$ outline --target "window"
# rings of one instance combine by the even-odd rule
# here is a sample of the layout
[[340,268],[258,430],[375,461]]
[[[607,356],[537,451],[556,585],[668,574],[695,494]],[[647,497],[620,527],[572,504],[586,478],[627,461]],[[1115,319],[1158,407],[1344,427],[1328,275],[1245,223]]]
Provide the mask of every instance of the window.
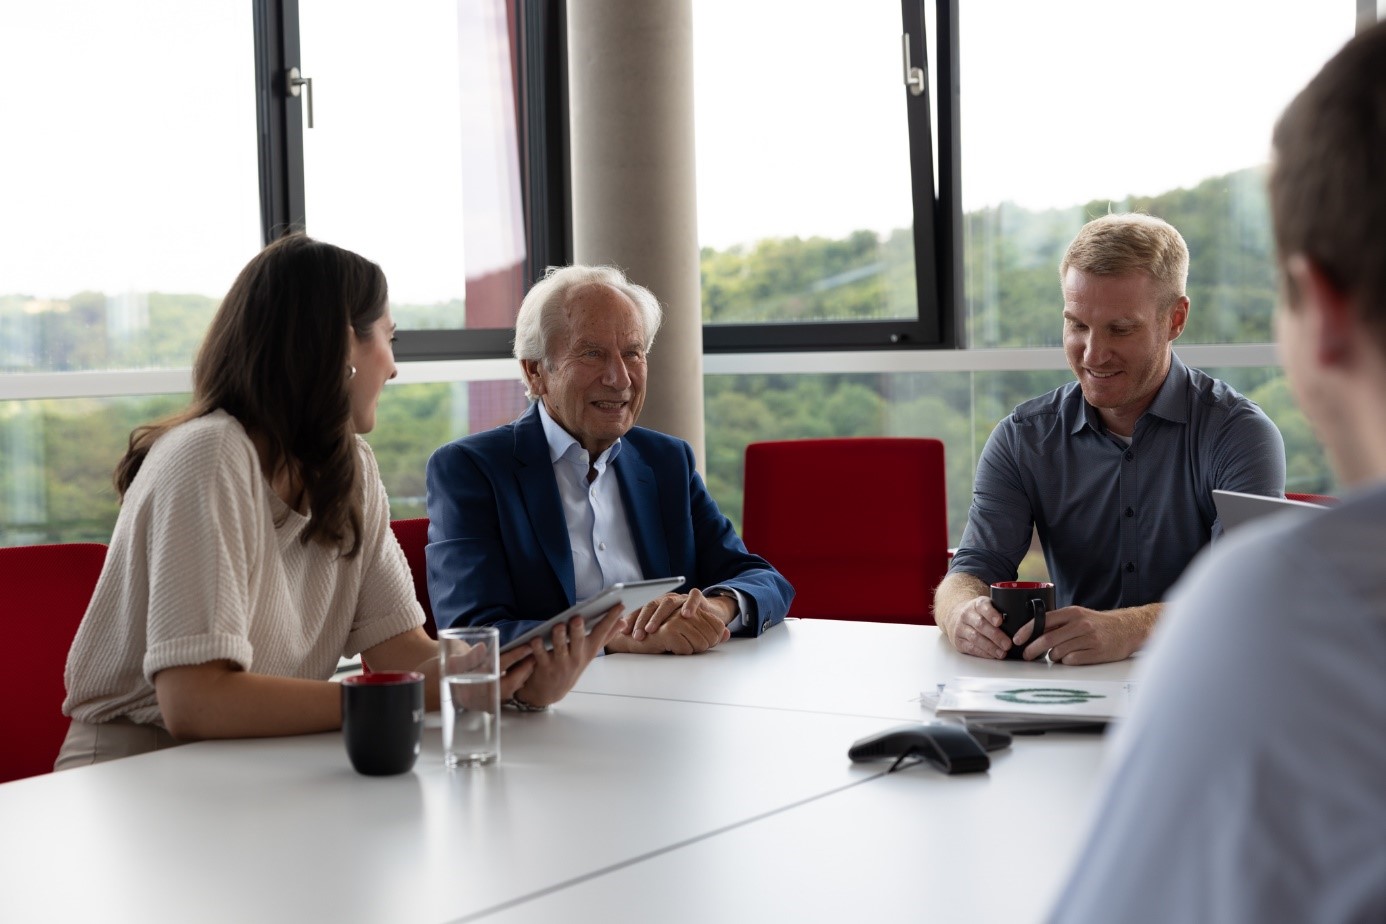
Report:
[[1250,0],[1175,0],[1155,5],[1066,0],[1062,5],[1001,0],[960,19],[962,181],[967,339],[973,347],[1056,346],[1060,341],[1057,265],[1069,241],[1085,221],[1110,211],[1143,211],[1166,219],[1181,231],[1190,247],[1190,322],[1181,343],[1269,342],[1276,286],[1264,177],[1271,127],[1288,101],[1353,32],[1352,12],[1347,2],[1290,7]]
[[[28,381],[39,377],[50,395],[70,390],[56,380],[99,380],[108,392],[112,381],[141,376],[185,382],[189,366],[209,320],[240,267],[260,246],[251,13],[238,0],[208,0],[200,3],[75,0],[62,3],[6,4],[0,13],[0,113],[8,129],[0,194],[0,368],[7,397],[23,396]],[[182,405],[178,396],[0,401],[0,544],[109,539],[117,502],[110,475],[132,427]]]
[[[8,7],[0,15],[0,77],[8,88],[32,87],[34,74],[46,74],[43,91],[3,96],[4,116],[28,141],[8,147],[0,236],[0,372],[31,374],[5,380],[0,391],[0,544],[108,538],[118,507],[110,476],[132,427],[185,405],[190,363],[218,301],[266,235],[294,224],[381,262],[389,277],[397,320],[406,329],[401,356],[508,354],[509,329],[531,263],[566,239],[549,228],[538,249],[526,240],[533,223],[522,185],[547,174],[518,162],[525,138],[548,125],[544,93],[520,107],[516,87],[537,59],[551,70],[563,62],[545,55],[552,30],[530,33],[515,4],[499,0],[462,4],[269,3],[65,2]],[[386,419],[371,439],[401,516],[419,512],[426,456],[445,440],[512,419],[524,405],[522,388],[509,363],[461,382],[404,384],[385,391]],[[291,65],[313,80],[313,129],[306,129],[308,95],[286,100],[285,73]],[[562,81],[537,68],[551,99],[561,100]],[[555,11],[537,8],[529,18],[548,23]]]
[[693,6],[700,239],[702,248],[704,337],[707,350],[889,348],[949,345],[951,333],[948,257],[941,262],[934,220],[936,190],[929,93],[911,95],[904,87],[901,35],[908,32],[913,64],[927,66],[924,29],[917,1],[867,0],[847,6],[834,0],[795,3],[792,15],[776,0],[723,0]]
[[0,11],[0,111],[8,128],[0,199],[0,374],[187,367],[213,311],[240,267],[260,247],[250,15],[237,0],[196,3],[89,0],[85,2],[6,4]]
[[[929,435],[945,440],[949,471],[950,534],[958,542],[968,509],[976,457],[992,428],[1015,404],[1071,380],[1062,354],[1057,263],[1082,222],[1109,210],[1139,209],[1163,216],[1182,230],[1191,248],[1191,324],[1177,347],[1180,355],[1251,397],[1275,420],[1287,442],[1287,490],[1333,494],[1337,487],[1318,444],[1292,400],[1268,342],[1276,287],[1263,175],[1273,120],[1295,92],[1351,34],[1354,10],[1349,0],[1290,11],[1251,0],[1182,0],[1178,4],[1140,5],[1074,0],[1045,5],[1008,0],[985,7],[964,6],[958,21],[960,136],[942,119],[938,146],[961,145],[963,295],[966,341],[972,350],[902,356],[862,353],[838,361],[821,354],[779,357],[707,357],[707,478],[714,496],[733,517],[739,511],[743,446],[752,439],[853,435]],[[771,306],[800,294],[789,247],[714,247],[703,250],[704,277],[736,283],[767,281],[750,300]],[[848,231],[815,242],[822,252],[851,243]],[[740,221],[739,200],[724,203],[723,225]],[[780,24],[756,37],[773,50]],[[773,184],[775,173],[763,169],[757,179]],[[932,30],[947,45],[948,28]],[[700,216],[704,231],[720,224]],[[854,32],[843,27],[845,50]],[[719,293],[705,285],[704,300]]]
[[[1108,209],[1143,208],[1174,221],[1193,248],[1193,318],[1179,352],[1262,403],[1286,435],[1292,491],[1333,492],[1331,476],[1266,347],[1274,288],[1261,177],[1271,120],[1291,94],[1348,36],[1360,1],[1283,6],[1251,0],[1139,5],[1067,0],[1046,6],[1007,0],[981,7],[952,0],[807,0],[790,8],[770,0],[701,0],[694,7],[708,414],[708,484],[730,514],[739,512],[740,453],[749,438],[867,433],[938,435],[948,444],[954,539],[960,534],[976,452],[995,422],[1017,402],[1069,379],[1058,344],[1057,258],[1083,219]],[[379,431],[371,435],[399,516],[419,513],[424,459],[442,441],[511,419],[525,403],[509,356],[509,325],[523,287],[548,264],[568,261],[564,9],[558,0],[479,0],[462,4],[203,0],[58,0],[5,6],[0,26],[0,114],[12,129],[0,191],[0,543],[103,537],[115,515],[108,477],[131,426],[184,403],[189,362],[217,302],[268,230],[293,222],[375,259],[387,270],[401,327],[401,381],[385,391]],[[314,81],[314,129],[283,87],[290,66]],[[904,88],[900,33],[910,34],[911,63],[926,69],[928,91],[914,97]],[[907,349],[959,343],[970,350]]]

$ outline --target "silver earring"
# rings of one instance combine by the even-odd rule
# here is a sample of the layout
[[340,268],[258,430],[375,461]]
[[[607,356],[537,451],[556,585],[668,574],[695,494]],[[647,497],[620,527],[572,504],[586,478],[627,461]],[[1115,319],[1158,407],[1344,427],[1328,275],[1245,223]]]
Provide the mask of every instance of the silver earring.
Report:
[[348,379],[354,378],[356,371],[356,367],[353,365],[349,365],[349,370]]

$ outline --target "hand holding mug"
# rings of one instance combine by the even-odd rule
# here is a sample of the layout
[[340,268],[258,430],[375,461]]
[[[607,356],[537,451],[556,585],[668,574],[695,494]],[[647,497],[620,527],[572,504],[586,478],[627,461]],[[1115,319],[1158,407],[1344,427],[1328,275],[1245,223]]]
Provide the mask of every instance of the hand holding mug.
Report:
[[[1000,629],[1014,643],[1005,655],[1006,660],[1022,660],[1025,644],[1044,634],[1046,615],[1055,608],[1055,592],[1053,583],[1041,582],[1007,581],[990,585],[991,604],[1002,614],[1003,618]],[[1016,636],[1023,628],[1032,623],[1032,628],[1022,641],[1016,642]]]

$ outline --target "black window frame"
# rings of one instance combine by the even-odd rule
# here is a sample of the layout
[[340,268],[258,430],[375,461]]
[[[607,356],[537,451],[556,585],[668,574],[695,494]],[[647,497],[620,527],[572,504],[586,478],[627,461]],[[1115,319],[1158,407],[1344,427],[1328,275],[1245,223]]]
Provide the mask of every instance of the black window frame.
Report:
[[[936,61],[931,61],[923,0],[901,0],[902,32],[909,37],[910,59],[925,72],[925,91],[913,96],[900,81],[908,124],[917,308],[915,318],[843,322],[829,321],[751,324],[703,324],[703,340],[706,353],[951,349],[961,346],[962,279],[960,154],[957,85],[957,0],[935,0],[938,36]],[[936,88],[939,133],[937,183],[935,177],[929,86]]]
[[[915,318],[865,321],[703,325],[703,349],[708,353],[948,349],[962,347],[961,180],[957,80],[957,0],[934,0],[938,33],[937,56],[929,55],[923,0],[901,0],[902,30],[910,36],[911,55],[935,90],[939,133],[937,174],[935,170],[929,91],[912,96],[901,82],[909,134],[917,308]],[[524,268],[526,286],[540,278],[548,266],[572,262],[565,0],[507,0],[516,23],[515,76],[527,258]],[[305,207],[303,149],[303,98],[287,94],[287,75],[293,67],[304,69],[300,54],[298,0],[253,0],[262,236],[266,243],[292,230],[311,229]],[[399,330],[396,351],[397,361],[505,358],[511,355],[514,329]]]

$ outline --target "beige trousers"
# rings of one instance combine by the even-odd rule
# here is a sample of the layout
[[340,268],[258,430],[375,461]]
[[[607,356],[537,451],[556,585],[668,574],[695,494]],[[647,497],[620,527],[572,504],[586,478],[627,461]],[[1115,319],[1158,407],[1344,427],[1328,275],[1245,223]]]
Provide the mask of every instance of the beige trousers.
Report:
[[160,726],[136,724],[125,718],[117,718],[103,723],[87,723],[73,719],[54,766],[55,772],[177,746],[181,743]]

